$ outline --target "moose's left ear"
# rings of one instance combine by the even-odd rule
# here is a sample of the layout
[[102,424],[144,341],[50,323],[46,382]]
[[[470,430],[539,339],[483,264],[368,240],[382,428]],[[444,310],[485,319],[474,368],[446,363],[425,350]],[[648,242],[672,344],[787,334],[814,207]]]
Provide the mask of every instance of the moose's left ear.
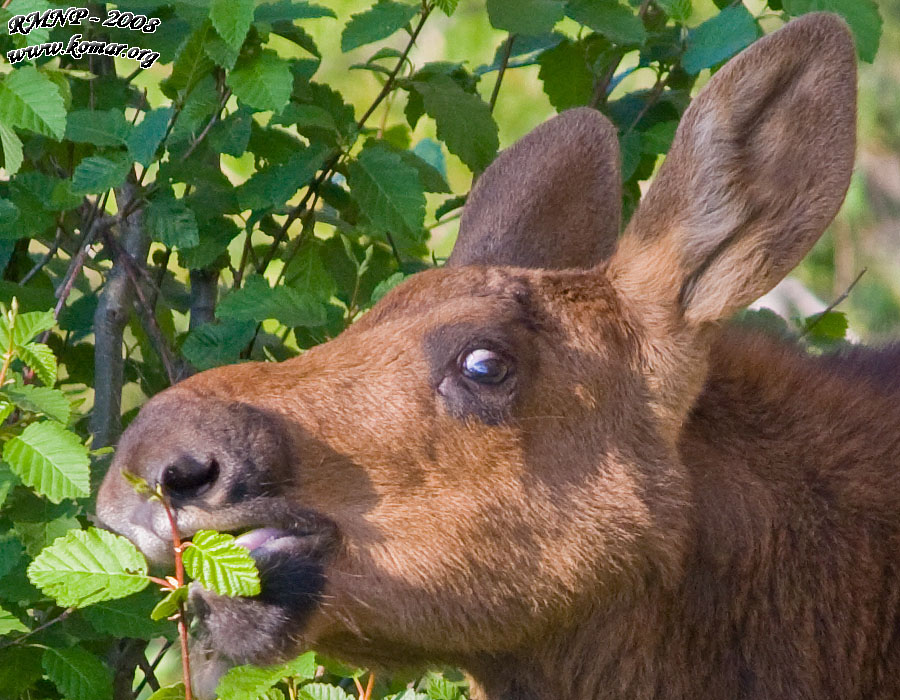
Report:
[[720,69],[692,102],[682,118],[669,154],[631,221],[608,268],[608,276],[625,295],[652,300],[679,311],[686,323],[696,326],[721,320],[774,287],[807,253],[837,213],[849,184],[854,163],[856,115],[856,70],[854,41],[845,22],[831,13],[809,13],[756,42]]
[[481,176],[473,188],[463,212],[458,239],[447,264],[455,266],[480,264],[554,269],[589,268],[608,257],[614,251],[620,224],[621,194],[618,141],[615,128],[602,114],[591,108],[578,108],[564,112],[535,129],[499,155]]

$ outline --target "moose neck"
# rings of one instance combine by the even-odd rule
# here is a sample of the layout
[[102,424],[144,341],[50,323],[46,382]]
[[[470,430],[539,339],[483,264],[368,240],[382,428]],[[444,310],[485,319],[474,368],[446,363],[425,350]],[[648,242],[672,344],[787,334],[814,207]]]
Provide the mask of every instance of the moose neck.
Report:
[[[684,650],[667,643],[666,636],[672,632],[664,613],[671,610],[673,593],[659,589],[642,591],[641,599],[619,600],[601,610],[585,611],[585,616],[568,630],[556,630],[527,650],[500,657],[482,658],[467,667],[473,681],[472,700],[620,700],[650,697],[670,697],[656,694],[669,683],[674,688],[669,675],[673,669],[685,667]],[[671,698],[685,697],[676,692]]]

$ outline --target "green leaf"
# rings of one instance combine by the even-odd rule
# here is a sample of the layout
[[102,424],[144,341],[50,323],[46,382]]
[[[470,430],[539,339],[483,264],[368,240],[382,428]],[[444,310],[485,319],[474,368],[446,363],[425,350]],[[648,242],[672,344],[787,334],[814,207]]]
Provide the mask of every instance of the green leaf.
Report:
[[322,302],[327,302],[336,290],[336,283],[322,258],[320,251],[321,242],[316,237],[308,237],[302,244],[296,255],[289,262],[285,271],[285,284]]
[[[56,322],[52,312],[47,311],[29,312],[17,314],[12,341],[15,345],[22,346],[37,335],[53,328]],[[0,327],[0,346],[7,347],[10,342],[7,330],[8,326],[4,322]]]
[[34,520],[24,520],[15,522],[15,532],[24,545],[28,554],[33,557],[38,555],[44,548],[50,545],[58,538],[66,535],[71,530],[80,528],[80,524],[77,519],[65,513],[56,518],[51,516],[52,511],[44,512],[47,517],[41,518],[39,512],[29,516]]
[[207,54],[217,65],[229,70],[233,68],[240,55],[240,46],[234,47],[217,34],[207,38],[204,44],[204,49]]
[[173,64],[171,75],[166,81],[164,85],[178,92],[189,92],[198,81],[210,73],[215,66],[214,62],[210,59],[205,50],[205,44],[214,31],[210,22],[205,22],[192,33],[180,48]]
[[341,49],[343,53],[359,47],[388,37],[407,25],[419,12],[419,6],[388,0],[379,0],[376,4],[366,11],[352,15],[342,32],[341,41]]
[[83,607],[102,601],[125,597],[142,590],[149,584],[146,560],[130,541],[109,531],[90,528],[86,530],[73,530],[42,551],[30,564],[27,571],[29,580],[62,607]]
[[410,688],[401,693],[390,695],[385,697],[384,700],[430,700],[428,695],[423,693],[417,693],[414,689]]
[[283,678],[291,675],[284,664],[275,666],[263,667],[248,665],[233,667],[221,678],[215,691],[219,697],[231,700],[256,700]]
[[426,692],[428,697],[432,700],[460,700],[462,693],[458,685],[444,678],[433,675],[429,677],[428,686]]
[[115,108],[108,110],[75,110],[68,114],[65,136],[66,140],[82,143],[87,143],[99,146],[119,146],[125,144],[129,129],[123,111]]
[[[0,399],[0,423],[4,422],[12,413],[16,407],[12,402],[6,399]],[[4,490],[6,483],[0,478],[0,506],[8,494],[8,490]]]
[[190,248],[198,245],[200,241],[197,221],[193,211],[182,201],[169,196],[155,198],[146,209],[146,225],[152,239],[169,247]]
[[150,615],[157,601],[157,592],[146,589],[140,593],[117,600],[98,602],[84,609],[81,613],[98,632],[118,638],[152,639],[169,633],[170,625],[154,621]]
[[254,596],[260,592],[259,574],[248,550],[237,543],[232,535],[202,529],[193,535],[191,545],[185,549],[183,557],[185,569],[189,575],[203,587],[224,596]]
[[495,28],[517,34],[534,36],[549,33],[557,23],[563,18],[565,11],[565,3],[560,0],[487,0],[487,10],[491,25]]
[[567,39],[541,53],[538,59],[540,67],[538,75],[543,84],[543,89],[553,107],[559,112],[575,107],[588,104],[592,96],[594,88],[594,77],[590,69],[583,44]]
[[664,154],[668,152],[677,130],[678,122],[674,121],[661,122],[654,125],[643,132],[641,142],[642,152],[652,154]]
[[616,0],[569,0],[566,11],[567,16],[601,34],[614,43],[621,45],[641,45],[646,40],[647,34],[640,18],[635,11],[621,4]]
[[255,14],[254,21],[259,22],[265,22],[270,24],[280,21],[293,21],[299,19],[312,19],[326,17],[336,17],[335,12],[329,8],[311,4],[305,1],[297,0],[280,0],[276,2],[258,4]]
[[350,163],[347,177],[351,193],[371,223],[380,231],[400,235],[409,240],[419,241],[424,222],[425,204],[424,191],[416,169],[403,161],[398,155],[378,146],[363,148],[356,160]]
[[29,632],[28,628],[14,615],[10,612],[0,607],[0,636],[7,635],[12,632]]
[[255,336],[256,323],[244,321],[227,321],[208,323],[191,330],[181,347],[182,354],[195,367],[200,370],[208,369],[237,361],[241,352]]
[[442,12],[448,16],[451,16],[455,11],[459,3],[459,0],[435,0],[435,4]]
[[3,459],[20,478],[23,482],[54,503],[58,503],[65,498],[87,497],[90,491],[89,474],[89,460],[86,449],[76,435],[55,422],[40,422],[29,425],[22,434],[9,440],[3,447]]
[[304,686],[298,690],[298,700],[351,700],[350,696],[341,688],[337,686],[321,683],[311,683]]
[[290,97],[293,81],[289,64],[271,49],[265,49],[254,58],[239,63],[235,69],[228,75],[226,82],[241,102],[257,110],[269,110],[277,112],[284,108]]
[[256,700],[260,698],[270,698],[267,694],[274,685],[284,678],[291,677],[301,681],[313,678],[317,667],[314,652],[308,652],[293,660],[276,666],[263,667],[248,665],[234,667],[227,672],[220,680],[216,690],[217,695],[228,700]]
[[[7,11],[12,15],[24,15],[35,11],[42,12],[50,8],[50,6],[47,0],[14,0],[7,5]],[[32,28],[30,32],[25,36],[19,35],[14,35],[11,37],[17,46],[36,46],[49,41],[49,29],[41,26],[38,24]],[[4,16],[2,21],[5,23],[8,19]]]
[[298,104],[291,102],[274,122],[283,125],[295,124],[301,128],[308,128],[312,127],[329,131],[337,131],[337,127],[331,113],[327,110],[316,105]]
[[239,109],[228,116],[213,126],[208,137],[210,145],[217,152],[239,157],[246,151],[251,133],[252,111],[245,109]]
[[[8,533],[0,537],[0,577],[4,576],[17,567],[19,561],[24,551],[22,543],[15,535]],[[14,485],[18,482],[12,474],[4,464],[0,463],[0,484],[7,484]],[[4,499],[0,498],[0,505],[2,505]]]
[[435,193],[452,193],[443,174],[435,167],[415,152],[403,149],[396,151],[407,165],[411,165],[418,173],[421,182],[425,191]]
[[845,313],[834,311],[815,314],[806,318],[802,324],[804,338],[826,344],[844,340],[848,329],[848,321]]
[[880,41],[882,30],[882,20],[877,3],[873,0],[784,0],[783,5],[785,11],[792,16],[798,16],[809,12],[822,11],[834,12],[842,16],[851,28],[856,44],[857,52],[860,59],[870,63],[874,61]]
[[404,281],[407,276],[402,272],[396,272],[389,277],[383,280],[376,285],[371,295],[370,302],[373,306],[390,291]]
[[43,653],[42,664],[47,676],[68,700],[112,700],[112,675],[108,668],[95,656],[78,647],[66,648],[49,647]]
[[302,654],[294,659],[287,662],[283,665],[288,675],[298,680],[308,680],[314,678],[316,674],[318,666],[315,653],[311,651]]
[[689,19],[693,11],[692,4],[692,0],[656,0],[656,4],[674,21],[683,23]]
[[57,361],[51,348],[41,343],[30,343],[19,346],[16,351],[20,359],[31,368],[46,387],[54,387],[57,377]]
[[474,172],[479,172],[488,166],[496,155],[499,144],[498,129],[487,104],[478,96],[465,92],[451,77],[444,75],[434,75],[426,81],[415,81],[414,89],[422,96],[425,112],[436,121],[438,139],[444,141],[449,151],[457,156]]
[[17,384],[4,387],[3,392],[15,405],[24,410],[43,414],[65,425],[70,420],[71,406],[66,396],[60,391],[46,386],[41,387],[33,385]]
[[59,140],[63,138],[66,127],[66,112],[63,98],[55,83],[33,66],[28,65],[12,70],[0,83],[0,121],[9,126],[23,128]]
[[186,248],[179,248],[178,252],[179,264],[188,269],[204,269],[214,264],[226,250],[228,245],[241,231],[232,219],[220,215],[205,221],[200,229],[200,241],[197,246]]
[[147,700],[184,700],[185,696],[185,687],[183,683],[179,683],[171,686],[161,688],[148,697]]
[[243,287],[228,294],[219,304],[215,310],[218,318],[236,321],[251,321],[260,322],[272,317],[287,326],[319,327],[327,322],[325,307],[310,294],[306,294],[292,287],[281,286],[272,288],[264,278],[258,275],[252,275],[246,279]]
[[185,585],[172,590],[161,600],[154,606],[150,613],[151,620],[158,621],[168,618],[180,612],[178,607],[187,600],[189,592],[189,587]]
[[9,176],[15,175],[19,170],[23,161],[23,146],[21,141],[13,129],[7,124],[0,122],[0,146],[2,146],[4,161],[4,168]]
[[694,74],[723,62],[751,44],[758,38],[759,31],[755,20],[743,4],[723,9],[719,14],[704,22],[690,32],[686,42],[686,50],[682,57],[682,65],[687,73]]
[[240,48],[253,20],[255,5],[254,0],[211,0],[210,7],[210,19],[219,36],[231,47],[236,50]]
[[41,663],[42,650],[36,647],[11,646],[0,650],[0,696],[7,698],[21,698],[31,685],[40,679],[43,674]]
[[173,107],[167,107],[147,112],[142,121],[130,131],[126,140],[129,153],[135,161],[146,167],[153,161],[156,152],[164,137],[173,113]]
[[111,160],[102,156],[91,156],[82,159],[75,169],[72,176],[72,191],[83,194],[101,194],[123,183],[131,167],[131,163],[124,159]]
[[285,162],[271,165],[257,172],[246,182],[238,188],[238,199],[241,209],[266,209],[271,207],[280,208],[302,187],[307,185],[325,161],[328,154],[326,147],[319,142],[307,147],[294,151]]
[[621,166],[621,175],[623,182],[627,181],[633,176],[636,171],[641,159],[642,149],[642,136],[640,132],[632,130],[620,138]]

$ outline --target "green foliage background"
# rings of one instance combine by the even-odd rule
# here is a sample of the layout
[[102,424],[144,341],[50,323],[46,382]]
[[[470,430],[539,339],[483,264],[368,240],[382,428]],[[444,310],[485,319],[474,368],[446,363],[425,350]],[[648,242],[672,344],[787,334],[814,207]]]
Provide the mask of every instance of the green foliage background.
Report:
[[[150,69],[126,58],[45,56],[12,64],[0,60],[0,300],[9,309],[0,325],[3,462],[0,466],[0,698],[124,699],[178,679],[172,626],[149,618],[159,596],[114,571],[131,553],[112,542],[103,571],[76,571],[52,557],[101,545],[89,527],[95,489],[106,465],[105,453],[144,400],[192,371],[248,359],[283,360],[337,334],[407,275],[441,262],[453,246],[461,205],[473,179],[505,147],[559,110],[591,103],[619,127],[626,216],[630,215],[671,141],[678,119],[695,92],[721,63],[792,16],[823,9],[842,13],[854,31],[860,58],[860,156],[849,196],[834,225],[795,274],[801,289],[828,303],[852,288],[838,311],[817,317],[791,294],[782,295],[788,321],[760,312],[748,320],[800,334],[815,352],[846,337],[878,340],[900,327],[900,8],[898,0],[382,0],[133,0],[129,3],[88,5],[97,17],[116,9],[161,18],[155,34],[86,24],[0,35],[1,53],[82,35],[151,49],[161,56]],[[228,698],[335,697],[355,694],[354,670],[307,656],[288,667],[233,678]],[[372,697],[455,699],[465,691],[458,674],[378,679]],[[14,15],[69,5],[49,0],[13,0],[0,14],[3,24]],[[71,598],[76,575],[100,577],[100,597]],[[174,687],[155,697],[180,696]]]

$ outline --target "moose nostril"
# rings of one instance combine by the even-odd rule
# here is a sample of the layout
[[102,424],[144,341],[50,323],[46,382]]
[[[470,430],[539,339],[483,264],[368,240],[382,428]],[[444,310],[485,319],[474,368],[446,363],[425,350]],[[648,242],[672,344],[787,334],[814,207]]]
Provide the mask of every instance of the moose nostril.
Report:
[[219,477],[219,464],[213,457],[205,461],[200,461],[188,456],[182,456],[167,466],[163,471],[160,484],[165,493],[171,497],[181,499],[196,498],[209,490]]

